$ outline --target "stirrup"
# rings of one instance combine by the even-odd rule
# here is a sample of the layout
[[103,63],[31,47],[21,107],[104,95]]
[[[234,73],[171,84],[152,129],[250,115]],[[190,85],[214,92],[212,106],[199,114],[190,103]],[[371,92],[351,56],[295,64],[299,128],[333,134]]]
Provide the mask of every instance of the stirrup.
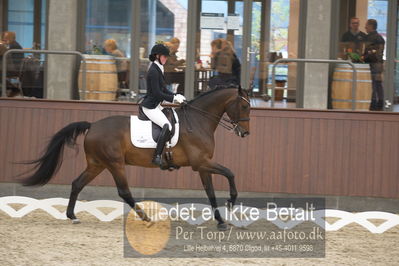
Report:
[[152,163],[155,165],[160,166],[158,167],[162,166],[162,155],[155,155],[152,160]]

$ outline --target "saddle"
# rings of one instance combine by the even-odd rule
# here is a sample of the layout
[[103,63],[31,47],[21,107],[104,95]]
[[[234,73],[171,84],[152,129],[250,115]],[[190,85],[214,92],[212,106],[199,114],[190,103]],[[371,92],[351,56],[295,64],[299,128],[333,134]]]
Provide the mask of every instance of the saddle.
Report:
[[[162,128],[157,125],[150,120],[144,113],[139,106],[139,116],[130,116],[130,127],[131,141],[134,146],[140,148],[156,148],[157,142],[159,138]],[[174,164],[173,159],[171,148],[177,144],[179,136],[179,122],[178,117],[174,109],[170,108],[164,108],[162,111],[170,122],[172,127],[170,138],[166,144],[165,155],[165,159],[161,168],[163,170],[170,170],[179,169],[180,167]]]
[[[155,142],[157,142],[162,129],[161,127],[154,123],[147,117],[143,111],[141,105],[139,108],[139,112],[138,119],[142,121],[151,121],[152,125],[152,137]],[[171,140],[175,133],[176,126],[177,121],[172,108],[164,108],[162,111],[165,115],[172,126],[172,128],[169,141]]]

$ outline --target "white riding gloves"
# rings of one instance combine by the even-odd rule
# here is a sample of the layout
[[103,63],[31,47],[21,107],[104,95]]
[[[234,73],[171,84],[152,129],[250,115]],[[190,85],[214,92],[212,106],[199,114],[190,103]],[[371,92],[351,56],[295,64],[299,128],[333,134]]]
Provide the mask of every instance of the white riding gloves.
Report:
[[177,94],[175,95],[173,100],[178,103],[180,104],[184,102],[185,100],[186,102],[186,99],[183,95],[179,94]]

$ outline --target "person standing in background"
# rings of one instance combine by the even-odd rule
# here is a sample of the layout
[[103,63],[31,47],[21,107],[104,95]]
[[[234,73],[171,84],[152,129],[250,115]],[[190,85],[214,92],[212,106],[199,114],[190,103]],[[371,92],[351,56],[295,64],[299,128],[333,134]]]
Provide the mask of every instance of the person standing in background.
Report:
[[215,71],[215,75],[210,79],[209,84],[209,88],[213,89],[219,86],[232,87],[237,87],[240,85],[241,65],[239,60],[235,53],[233,46],[230,42],[224,39],[216,39],[211,42],[211,47],[212,51],[211,58],[211,68]]
[[354,53],[358,55],[360,60],[360,57],[363,53],[364,49],[364,45],[367,37],[366,33],[360,31],[360,19],[355,17],[354,17],[350,19],[349,30],[342,35],[341,40],[341,44],[342,58],[346,58],[348,53]]
[[372,82],[372,93],[371,102],[369,110],[374,111],[382,111],[384,107],[384,94],[382,82],[383,82],[383,58],[385,43],[385,41],[381,35],[377,31],[378,22],[374,19],[369,19],[366,23],[365,29],[368,35],[366,39],[365,51],[363,57],[364,62],[369,63],[370,67]]

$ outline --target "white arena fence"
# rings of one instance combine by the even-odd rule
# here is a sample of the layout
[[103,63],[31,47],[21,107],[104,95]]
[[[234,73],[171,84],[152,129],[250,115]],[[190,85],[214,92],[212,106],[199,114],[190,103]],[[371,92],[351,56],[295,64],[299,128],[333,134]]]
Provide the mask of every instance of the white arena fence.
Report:
[[[350,224],[355,223],[375,234],[379,234],[383,233],[399,224],[399,215],[386,212],[372,211],[353,213],[339,210],[329,209],[324,210],[318,210],[314,212],[315,218],[314,224],[316,223],[327,231],[337,231]],[[65,211],[60,211],[53,206],[67,206],[69,200],[64,198],[53,198],[37,200],[33,198],[18,196],[9,196],[5,197],[0,197],[0,210],[13,218],[21,218],[30,213],[36,210],[41,210],[46,212],[56,219],[65,220],[67,219]],[[97,200],[88,202],[76,201],[75,213],[86,212],[92,215],[102,222],[109,222],[118,218],[124,214],[124,210],[130,210],[130,208],[124,208],[124,203],[110,200]],[[289,221],[285,222],[277,218],[276,220],[270,221],[281,229],[290,229],[303,222],[301,221]],[[191,220],[187,220],[188,223],[199,225],[206,221],[198,219]],[[210,206],[202,204],[195,204],[196,210],[200,211],[204,208],[210,208]],[[23,204],[24,206],[17,211],[9,204]],[[384,220],[377,226],[368,220],[373,219]],[[110,208],[115,209],[106,214],[98,208]],[[266,219],[266,215],[265,210],[259,210],[261,218]],[[239,225],[236,221],[228,221],[235,226],[242,226],[242,220]],[[227,211],[227,207],[218,207],[221,213]],[[327,218],[335,218],[335,222],[330,223],[325,220]],[[181,208],[193,206],[191,204],[180,204]],[[166,209],[173,207],[167,204],[161,203]],[[248,221],[244,226],[251,224],[253,221]]]

